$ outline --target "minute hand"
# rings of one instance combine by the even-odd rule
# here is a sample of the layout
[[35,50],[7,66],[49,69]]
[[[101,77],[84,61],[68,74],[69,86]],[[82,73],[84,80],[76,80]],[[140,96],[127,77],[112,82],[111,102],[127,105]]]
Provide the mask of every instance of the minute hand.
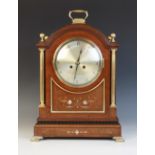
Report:
[[77,70],[80,63],[78,62],[80,62],[80,58],[82,53],[82,49],[81,48],[79,56],[76,63],[74,64],[76,64],[76,68],[74,76],[74,81],[77,73]]

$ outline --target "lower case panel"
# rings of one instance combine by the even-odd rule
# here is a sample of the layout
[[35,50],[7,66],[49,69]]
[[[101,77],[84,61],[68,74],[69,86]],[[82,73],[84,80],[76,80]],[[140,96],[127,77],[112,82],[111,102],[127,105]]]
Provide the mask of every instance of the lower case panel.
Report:
[[51,110],[50,108],[51,113],[105,113],[105,102],[106,104],[105,97],[105,80],[103,79],[96,88],[95,86],[90,92],[90,90],[84,93],[74,93],[67,90],[59,86],[51,79],[50,88],[50,104]]
[[117,136],[121,136],[121,129],[120,124],[38,124],[38,122],[35,126],[34,131],[34,136],[51,137],[55,138],[58,137],[64,137],[68,138],[70,137],[85,138],[109,138]]

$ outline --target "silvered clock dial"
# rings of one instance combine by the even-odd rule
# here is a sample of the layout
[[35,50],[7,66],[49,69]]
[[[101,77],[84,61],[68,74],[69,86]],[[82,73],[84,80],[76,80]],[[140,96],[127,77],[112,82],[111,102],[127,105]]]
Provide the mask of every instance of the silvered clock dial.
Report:
[[76,86],[74,87],[84,86],[88,85],[95,81],[100,74],[103,67],[103,63],[104,61],[100,50],[94,43],[87,40],[76,38],[78,39],[72,39],[68,41],[63,43],[57,48],[56,53],[54,57],[54,65],[58,78],[63,82],[69,85]]

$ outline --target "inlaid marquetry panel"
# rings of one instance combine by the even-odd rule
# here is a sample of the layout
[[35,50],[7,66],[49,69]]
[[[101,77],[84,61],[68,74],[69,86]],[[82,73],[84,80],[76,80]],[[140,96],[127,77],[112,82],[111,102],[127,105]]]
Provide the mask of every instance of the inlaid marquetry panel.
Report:
[[103,80],[101,84],[99,86],[92,90],[91,91],[80,94],[78,94],[66,91],[60,87],[51,79],[50,85],[51,95],[51,112],[63,113],[68,112],[72,112],[76,113],[80,112],[84,113],[97,112],[105,112],[105,80]]

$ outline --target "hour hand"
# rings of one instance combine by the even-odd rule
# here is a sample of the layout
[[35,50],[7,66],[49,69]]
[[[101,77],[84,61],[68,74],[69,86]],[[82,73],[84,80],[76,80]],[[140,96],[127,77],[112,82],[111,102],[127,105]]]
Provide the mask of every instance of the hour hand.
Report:
[[74,80],[75,80],[78,67],[79,63],[79,62],[74,63],[76,64],[76,67],[74,76]]
[[75,80],[77,72],[78,67],[80,63],[80,59],[82,51],[82,50],[81,48],[79,56],[75,64],[76,64],[76,67],[74,76],[74,80]]

